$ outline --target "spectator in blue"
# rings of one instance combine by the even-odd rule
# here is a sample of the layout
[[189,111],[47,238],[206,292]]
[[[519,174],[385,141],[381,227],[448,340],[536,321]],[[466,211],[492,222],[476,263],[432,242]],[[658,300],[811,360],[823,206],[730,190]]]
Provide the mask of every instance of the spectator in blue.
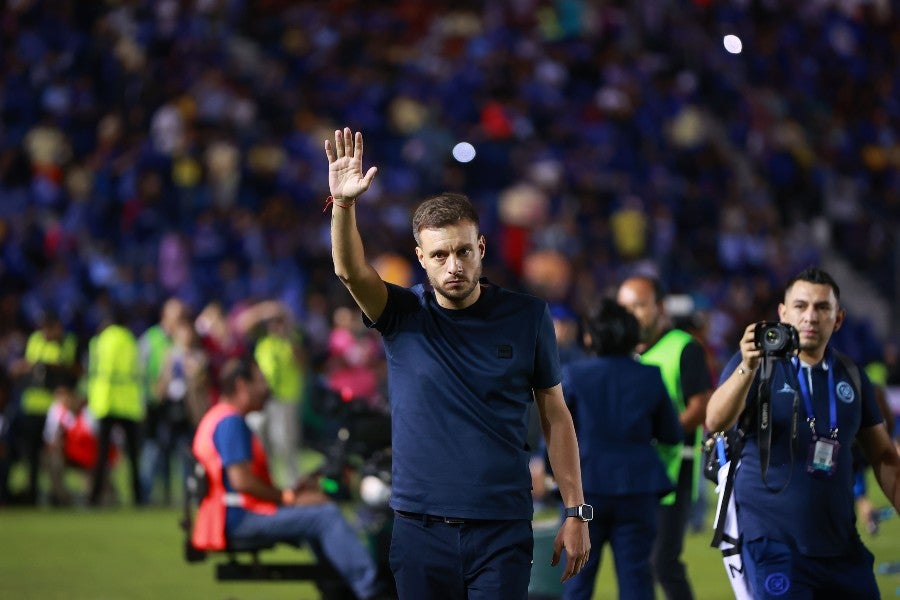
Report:
[[[803,270],[788,281],[778,311],[779,320],[796,328],[799,333],[799,352],[781,358],[755,343],[756,323],[747,324],[738,351],[727,364],[707,407],[706,427],[713,432],[728,429],[740,419],[747,431],[734,484],[737,520],[741,536],[741,554],[751,592],[756,599],[799,597],[879,598],[879,592],[872,568],[874,558],[859,538],[854,515],[852,443],[858,440],[884,493],[896,509],[900,509],[900,459],[885,429],[872,385],[863,369],[832,347],[830,340],[845,318],[838,284],[826,271],[813,267]],[[772,418],[742,418],[743,411]]]
[[593,519],[589,525],[592,553],[583,570],[564,587],[563,596],[566,600],[588,599],[592,597],[604,545],[609,542],[614,556],[619,598],[652,600],[655,596],[649,559],[657,529],[657,508],[660,498],[674,489],[655,447],[656,441],[674,445],[683,437],[679,421],[657,366],[640,364],[634,352],[639,336],[639,327],[634,315],[608,297],[583,320],[585,345],[593,355],[563,367],[563,392],[572,412],[579,441],[585,500],[594,507]]
[[527,598],[534,543],[531,526],[533,511],[526,439],[528,407],[536,400],[561,497],[572,517],[565,519],[556,538],[551,564],[557,564],[564,549],[567,555],[563,582],[578,573],[588,559],[590,545],[587,524],[591,514],[582,494],[577,442],[570,414],[563,399],[557,345],[547,304],[535,297],[508,291],[481,277],[486,244],[479,228],[479,215],[466,196],[445,192],[421,203],[412,218],[417,257],[430,282],[407,288],[385,282],[367,261],[354,209],[358,197],[369,188],[378,168],[363,169],[363,136],[346,128],[325,143],[332,208],[332,251],[335,272],[362,310],[366,324],[382,333],[386,350],[392,423],[392,507],[395,511],[390,560],[400,598]]

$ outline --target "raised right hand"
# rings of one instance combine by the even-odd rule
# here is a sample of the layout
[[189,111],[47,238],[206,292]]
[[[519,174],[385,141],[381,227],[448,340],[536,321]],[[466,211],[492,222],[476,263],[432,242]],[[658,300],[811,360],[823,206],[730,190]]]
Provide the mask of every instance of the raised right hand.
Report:
[[362,167],[363,145],[362,132],[356,132],[355,139],[349,127],[345,127],[342,131],[336,129],[333,147],[329,140],[325,141],[325,152],[329,162],[329,186],[332,197],[336,200],[354,200],[368,189],[377,171],[377,167],[372,167],[363,175]]
[[740,342],[740,349],[742,356],[742,363],[752,371],[756,370],[760,363],[762,352],[756,345],[754,340],[755,336],[756,323],[751,323],[746,327],[742,338]]

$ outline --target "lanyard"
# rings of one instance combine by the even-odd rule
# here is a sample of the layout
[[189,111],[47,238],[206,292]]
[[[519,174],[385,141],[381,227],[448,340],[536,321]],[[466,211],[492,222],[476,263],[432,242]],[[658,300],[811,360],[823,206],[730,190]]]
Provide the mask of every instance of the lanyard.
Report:
[[[828,383],[829,407],[829,431],[831,439],[836,439],[838,434],[834,377],[833,359],[830,351],[826,358],[826,363]],[[797,376],[801,394],[803,398],[808,416],[807,420],[814,440],[818,437],[815,427],[815,417],[812,406],[811,395],[807,378],[803,372],[803,368],[798,358],[795,357],[794,360],[797,371]],[[811,377],[812,371],[810,367],[809,376]]]

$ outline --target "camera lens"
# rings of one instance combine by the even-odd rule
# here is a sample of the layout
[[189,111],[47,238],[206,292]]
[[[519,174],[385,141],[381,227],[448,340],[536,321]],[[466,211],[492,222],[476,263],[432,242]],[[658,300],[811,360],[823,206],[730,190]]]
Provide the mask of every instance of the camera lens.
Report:
[[775,328],[769,328],[764,332],[765,344],[767,348],[775,348],[780,347],[781,339],[781,334],[779,330]]

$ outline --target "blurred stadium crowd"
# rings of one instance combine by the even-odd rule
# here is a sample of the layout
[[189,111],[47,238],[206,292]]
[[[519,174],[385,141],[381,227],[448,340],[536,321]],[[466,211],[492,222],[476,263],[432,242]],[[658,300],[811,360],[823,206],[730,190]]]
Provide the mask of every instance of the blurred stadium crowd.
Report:
[[[379,166],[378,179],[357,213],[381,275],[401,284],[420,280],[409,223],[410,207],[428,194],[450,188],[468,193],[481,211],[487,242],[486,275],[579,312],[634,270],[657,274],[672,293],[689,300],[683,315],[708,344],[715,372],[747,322],[774,317],[783,282],[797,270],[821,259],[823,248],[835,249],[890,302],[897,302],[900,195],[900,3],[893,0],[658,0],[651,2],[560,0],[451,1],[115,0],[100,2],[10,0],[0,13],[0,366],[13,363],[43,312],[51,308],[84,345],[113,306],[122,308],[136,336],[156,322],[164,299],[179,297],[197,314],[215,300],[228,312],[261,301],[281,301],[309,340],[321,342],[310,354],[312,370],[325,365],[333,311],[351,302],[331,267],[323,140],[344,124],[366,133],[366,163]],[[884,362],[890,381],[900,383],[895,332],[875,331],[863,315],[852,315],[837,343],[861,362]],[[450,151],[458,141],[469,141],[478,153],[468,164],[455,161]],[[741,37],[744,52],[730,55],[721,44],[726,32]]]

